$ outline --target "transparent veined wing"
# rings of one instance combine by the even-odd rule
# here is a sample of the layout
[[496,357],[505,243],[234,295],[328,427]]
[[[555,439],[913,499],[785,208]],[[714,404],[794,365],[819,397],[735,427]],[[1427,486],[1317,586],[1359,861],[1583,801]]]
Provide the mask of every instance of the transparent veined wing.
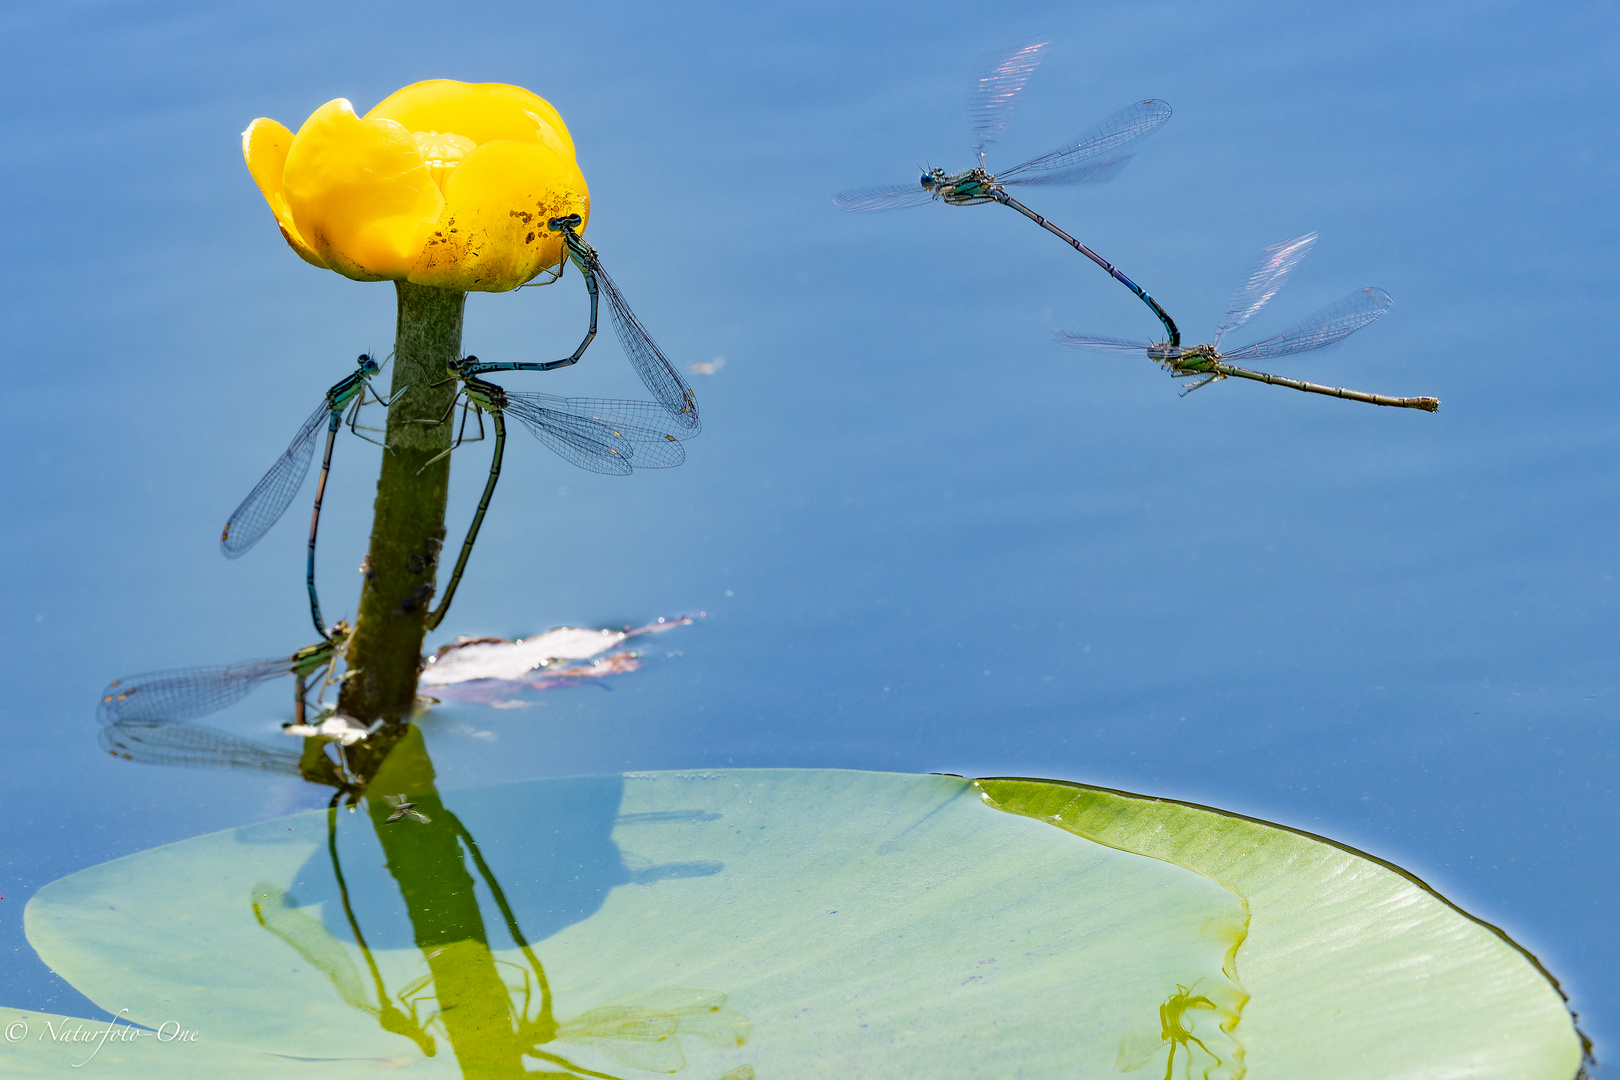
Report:
[[669,468],[683,464],[685,451],[680,441],[697,434],[681,427],[664,407],[656,403],[613,399],[577,398],[552,398],[553,407],[559,411],[603,424],[629,442],[631,463],[634,468]]
[[622,347],[636,372],[654,396],[684,430],[695,436],[701,427],[694,394],[639,322],[615,284],[601,267],[599,260],[593,270],[599,279],[601,290],[607,299],[611,318]]
[[1352,292],[1277,335],[1224,354],[1225,360],[1251,360],[1278,357],[1320,348],[1338,341],[1382,316],[1392,307],[1393,300],[1385,290],[1375,287],[1368,287]]
[[325,400],[304,423],[288,447],[232,513],[222,532],[221,548],[226,558],[238,558],[254,546],[283,514],[300,487],[310,466],[317,434],[329,422],[331,410]]
[[678,1037],[679,1017],[644,1007],[628,1000],[593,1009],[559,1025],[556,1036],[557,1041],[591,1045],[621,1063],[643,1071],[673,1073],[684,1067],[685,1059]]
[[1171,349],[1167,344],[1128,340],[1102,336],[1074,334],[1062,331],[1054,331],[1052,337],[1060,344],[1078,348],[1119,353],[1144,354],[1156,359],[1162,359],[1172,355],[1179,355],[1180,349]]
[[608,399],[566,398],[540,394],[508,394],[507,412],[517,415],[534,434],[566,459],[593,471],[623,474],[634,468],[669,468],[683,464],[685,451],[680,441],[696,433],[681,428],[669,411],[657,403]]
[[1044,41],[1018,47],[1009,52],[1003,51],[985,55],[985,72],[970,85],[968,110],[974,148],[982,166],[986,150],[999,139],[1011,117],[1013,109],[1031,74],[1041,61],[1040,53],[1049,43]]
[[106,687],[98,705],[98,717],[104,724],[122,721],[161,723],[194,719],[220,710],[244,698],[261,683],[291,673],[295,660],[283,657],[223,665],[154,671],[115,680]]
[[1218,346],[1226,334],[1238,329],[1270,302],[1281,289],[1291,271],[1309,253],[1317,238],[1317,233],[1311,232],[1284,240],[1265,249],[1244,279],[1233,292],[1225,315],[1216,330],[1212,344]]
[[1125,157],[1124,149],[1129,143],[1154,131],[1171,117],[1172,110],[1168,103],[1157,99],[1148,99],[1133,104],[1110,116],[1065,146],[1005,170],[997,175],[997,181],[1007,184],[1054,183],[1079,183],[1095,176],[1095,164]]
[[586,1043],[629,1067],[646,1071],[677,1072],[686,1062],[679,1037],[695,1037],[733,1048],[745,1044],[752,1028],[746,1017],[726,1007],[727,995],[713,991],[682,989],[652,990],[612,1001],[558,1025],[556,1039],[560,1042]]
[[845,191],[834,196],[832,202],[837,209],[854,212],[902,208],[937,201],[933,189],[923,187],[919,182],[905,185],[890,185]]
[[201,725],[120,720],[106,725],[100,729],[99,740],[104,750],[118,757],[144,764],[204,768],[231,768],[299,776],[300,752],[273,747]]
[[504,414],[516,417],[534,436],[560,456],[579,467],[598,473],[627,475],[631,472],[634,449],[627,437],[601,421],[553,407],[543,395],[509,394]]
[[1071,186],[1093,183],[1106,183],[1112,181],[1134,157],[1134,153],[1125,153],[1118,156],[1091,161],[1058,172],[1038,172],[1006,183],[1013,185],[1024,186],[1058,185]]

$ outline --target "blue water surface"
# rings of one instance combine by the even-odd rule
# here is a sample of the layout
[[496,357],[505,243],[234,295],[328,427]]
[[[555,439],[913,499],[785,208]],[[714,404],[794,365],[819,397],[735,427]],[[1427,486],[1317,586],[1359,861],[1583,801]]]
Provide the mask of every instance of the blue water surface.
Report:
[[[614,478],[576,471],[532,441],[509,449],[506,475],[441,641],[704,613],[695,624],[645,641],[643,670],[507,710],[449,705],[423,721],[444,784],[696,766],[825,766],[1066,778],[1210,804],[1328,835],[1401,865],[1528,947],[1559,977],[1603,1059],[1620,1036],[1617,825],[1617,381],[1599,352],[1617,289],[1617,13],[1613,3],[1201,3],[859,4],[72,4],[5,10],[4,102],[6,508],[0,638],[8,674],[0,771],[0,1004],[93,1016],[100,1011],[41,965],[21,933],[26,899],[52,878],[154,845],[325,803],[326,792],[285,778],[144,768],[102,754],[92,705],[108,679],[128,672],[286,653],[312,640],[302,591],[304,502],[247,559],[227,564],[215,543],[222,521],[357,353],[391,346],[394,292],[307,267],[287,249],[241,160],[237,133],[258,115],[293,126],[334,96],[365,110],[399,86],[431,77],[524,84],[554,102],[570,126],[593,199],[589,238],[673,361],[725,361],[695,382],[706,426],[679,470]],[[1156,327],[1136,300],[1050,236],[995,205],[848,216],[831,208],[833,192],[970,163],[963,92],[983,47],[1033,37],[1054,42],[991,165],[1034,156],[1137,98],[1167,98],[1177,114],[1107,187],[1032,189],[1029,202],[1119,264],[1205,341],[1239,275],[1263,245],[1318,229],[1317,250],[1252,330],[1269,334],[1353,288],[1377,284],[1396,297],[1390,315],[1335,348],[1273,365],[1299,378],[1445,402],[1432,417],[1229,381],[1188,396],[1146,361],[1058,348],[1053,329],[1148,337]],[[547,360],[571,350],[587,313],[577,276],[555,287],[469,299],[465,348],[486,359]],[[341,444],[322,528],[321,572],[328,615],[353,614],[378,452],[354,439]],[[618,347],[606,334],[575,369],[505,381],[562,395],[641,396]],[[222,716],[220,727],[273,741],[289,704],[276,689]],[[470,515],[488,457],[476,446],[456,456],[452,537]]]

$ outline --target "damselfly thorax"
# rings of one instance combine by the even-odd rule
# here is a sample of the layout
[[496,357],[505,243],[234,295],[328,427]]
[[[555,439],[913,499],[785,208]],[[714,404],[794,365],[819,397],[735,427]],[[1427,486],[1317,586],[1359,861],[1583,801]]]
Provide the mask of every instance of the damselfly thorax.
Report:
[[1224,355],[1212,344],[1205,344],[1182,349],[1149,350],[1149,357],[1158,360],[1163,368],[1174,375],[1207,374],[1212,370],[1212,365],[1220,362]]
[[994,177],[981,167],[952,175],[935,167],[921,177],[921,186],[950,205],[972,205],[998,201],[997,195],[1001,190]]
[[[505,410],[509,403],[505,389],[498,385],[482,379],[475,375],[462,375],[462,390],[473,405],[485,411],[493,413]],[[476,357],[470,357],[469,360],[476,361]]]

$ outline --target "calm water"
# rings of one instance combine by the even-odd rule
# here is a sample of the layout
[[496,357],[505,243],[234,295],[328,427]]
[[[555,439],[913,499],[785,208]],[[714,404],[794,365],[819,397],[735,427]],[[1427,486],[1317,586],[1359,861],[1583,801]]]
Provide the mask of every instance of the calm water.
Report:
[[[646,668],[601,687],[550,691],[531,709],[443,708],[425,723],[446,784],[688,766],[833,766],[1066,778],[1210,803],[1326,834],[1401,864],[1529,947],[1560,977],[1605,1059],[1619,1030],[1616,827],[1616,465],[1620,384],[1577,346],[1596,336],[1617,289],[1614,5],[1565,6],[1035,5],[1001,25],[970,4],[803,6],[510,5],[471,17],[406,3],[352,15],[326,6],[92,5],[4,15],[8,329],[5,656],[0,1004],[88,1015],[99,1011],[36,960],[20,928],[27,897],[54,877],[154,845],[319,804],[325,794],[287,779],[138,768],[99,753],[92,707],[99,688],[120,673],[288,652],[311,639],[302,591],[302,527],[285,523],[239,564],[218,557],[218,526],[357,352],[389,348],[394,291],[312,270],[287,251],[241,161],[236,133],[261,114],[296,127],[322,101],[347,95],[362,112],[397,87],[429,76],[520,83],[553,100],[570,125],[594,196],[590,239],[673,360],[726,360],[695,380],[707,424],[681,470],[609,479],[575,471],[534,443],[519,444],[442,639],[707,614],[650,644]],[[1042,151],[1137,97],[1165,97],[1178,112],[1110,187],[1039,191],[1028,200],[1148,286],[1197,341],[1206,339],[1238,274],[1264,244],[1315,228],[1317,251],[1253,329],[1268,334],[1358,285],[1388,288],[1394,312],[1334,349],[1273,367],[1315,381],[1444,400],[1435,417],[1226,382],[1178,401],[1175,384],[1139,359],[1089,356],[1053,345],[1051,329],[1145,336],[1154,328],[1134,299],[1050,238],[997,206],[841,216],[830,194],[968,162],[962,88],[987,37],[1055,40],[997,157],[1005,164]],[[576,341],[586,305],[573,275],[561,287],[470,299],[465,347],[488,360],[549,358]],[[321,533],[328,615],[352,613],[377,466],[372,447],[342,445]],[[606,337],[582,364],[531,388],[618,397],[638,387]],[[219,725],[272,739],[286,702],[268,690]],[[487,459],[476,448],[456,464],[455,536],[470,513]]]

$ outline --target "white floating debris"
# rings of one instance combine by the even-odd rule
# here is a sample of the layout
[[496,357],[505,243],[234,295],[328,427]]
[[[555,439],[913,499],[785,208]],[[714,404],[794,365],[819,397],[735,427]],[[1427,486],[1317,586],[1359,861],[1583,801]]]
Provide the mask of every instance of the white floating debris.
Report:
[[419,687],[427,697],[514,708],[526,703],[512,699],[512,694],[522,690],[542,690],[636,670],[640,665],[638,655],[630,651],[604,655],[628,639],[692,624],[692,617],[662,618],[641,627],[616,630],[562,627],[517,642],[499,638],[467,638],[442,647],[428,660],[419,680]]
[[335,739],[346,747],[367,737],[371,730],[362,725],[355,719],[345,714],[338,713],[328,717],[316,725],[298,724],[287,725],[282,730],[287,734],[301,737],[324,736]]
[[437,686],[482,679],[514,680],[560,660],[583,660],[610,650],[626,639],[628,632],[561,627],[533,637],[516,641],[492,638],[471,639],[446,646],[431,658],[419,681],[420,686]]

